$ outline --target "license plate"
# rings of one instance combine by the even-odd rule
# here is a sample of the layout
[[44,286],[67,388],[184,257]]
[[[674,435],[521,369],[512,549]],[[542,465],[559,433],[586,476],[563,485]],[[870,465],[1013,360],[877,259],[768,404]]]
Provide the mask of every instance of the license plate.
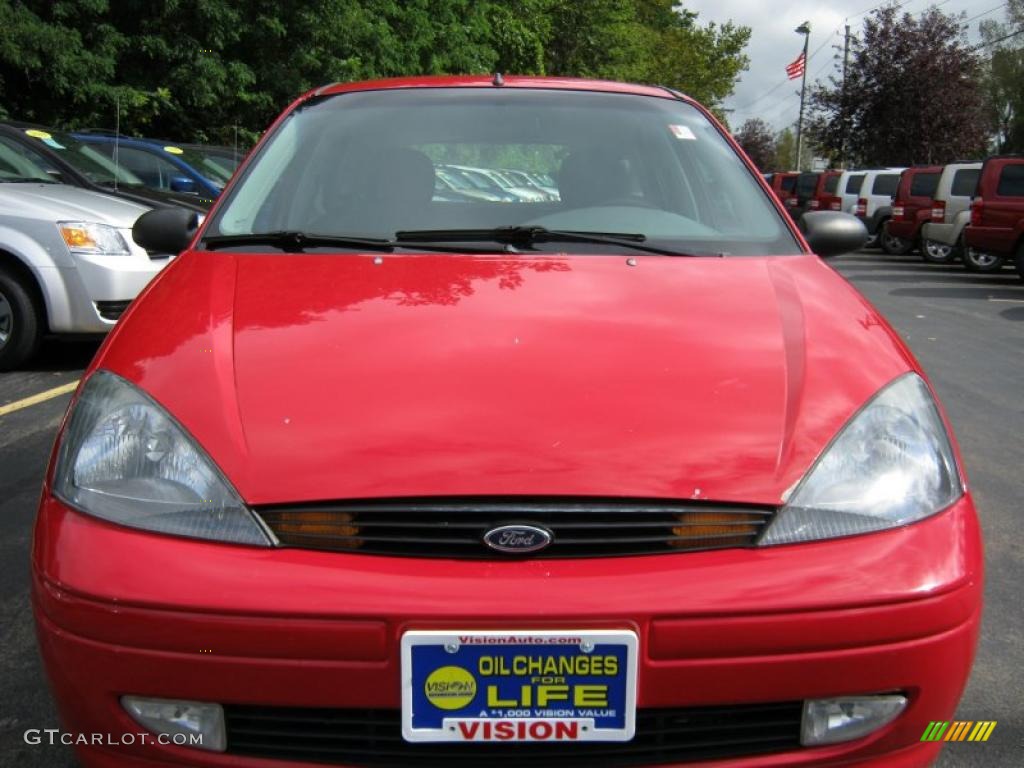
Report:
[[625,630],[530,631],[408,631],[401,638],[402,710],[403,738],[413,742],[602,741],[628,741],[634,736],[638,641],[635,632]]

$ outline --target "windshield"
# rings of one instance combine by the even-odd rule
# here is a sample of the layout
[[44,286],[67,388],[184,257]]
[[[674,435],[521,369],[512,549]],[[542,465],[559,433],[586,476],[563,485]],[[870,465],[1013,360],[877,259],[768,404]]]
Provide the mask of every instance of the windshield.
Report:
[[[203,236],[246,235],[277,232],[393,238],[398,231],[453,231],[505,227],[538,227],[550,230],[633,234],[675,250],[739,254],[780,254],[800,251],[777,210],[718,130],[694,107],[676,99],[583,91],[498,88],[427,88],[357,92],[328,97],[292,112],[263,147]],[[533,247],[574,250],[572,243],[542,243]]]
[[208,157],[200,150],[190,147],[183,147],[173,144],[168,144],[161,147],[162,152],[175,157],[189,166],[193,172],[198,173],[221,190],[231,178],[231,171],[227,170],[223,161],[216,162]]
[[[113,161],[95,148],[77,139],[70,134],[34,129],[25,129],[25,134],[54,152],[92,182],[102,185],[116,185],[135,186],[142,186],[142,181],[127,169],[116,165]],[[40,158],[40,162],[46,163],[45,159]]]
[[57,183],[56,179],[31,151],[12,138],[0,135],[0,182],[28,182]]
[[190,148],[181,148],[180,157],[187,163],[204,176],[217,185],[223,188],[232,176],[233,170],[227,169],[228,161],[220,157],[213,157],[201,150]]

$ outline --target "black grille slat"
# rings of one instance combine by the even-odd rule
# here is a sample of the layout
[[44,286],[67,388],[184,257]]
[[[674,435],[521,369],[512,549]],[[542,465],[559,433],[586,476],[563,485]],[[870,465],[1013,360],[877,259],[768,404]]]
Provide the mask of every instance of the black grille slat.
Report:
[[[522,557],[572,558],[674,553],[729,547],[753,547],[764,528],[771,522],[775,509],[768,507],[668,501],[631,500],[491,499],[419,499],[314,503],[298,506],[262,506],[255,509],[283,546],[361,554],[474,559],[504,559]],[[554,540],[549,546],[533,554],[495,552],[483,543],[483,534],[499,525],[534,525],[550,530]]]
[[117,321],[126,310],[131,303],[131,299],[122,301],[99,301],[95,302],[96,310],[103,319],[110,321]]
[[361,766],[454,766],[466,768],[483,764],[503,768],[581,768],[598,764],[614,768],[717,759],[798,749],[802,708],[801,702],[681,709],[642,709],[637,712],[635,738],[625,743],[453,743],[431,744],[405,742],[401,735],[399,710],[331,710],[225,705],[228,740],[227,753],[254,757],[301,760],[326,764]]

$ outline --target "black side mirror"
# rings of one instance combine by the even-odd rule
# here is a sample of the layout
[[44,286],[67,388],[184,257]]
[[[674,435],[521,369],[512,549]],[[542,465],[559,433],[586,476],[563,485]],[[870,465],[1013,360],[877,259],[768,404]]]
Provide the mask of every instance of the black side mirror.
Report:
[[139,217],[133,226],[132,235],[136,243],[148,251],[162,253],[178,254],[188,246],[194,236],[199,225],[199,218],[196,212],[177,207],[152,210]]
[[806,212],[800,220],[798,225],[813,252],[823,258],[827,258],[860,249],[868,240],[868,232],[862,220],[847,213],[828,211]]

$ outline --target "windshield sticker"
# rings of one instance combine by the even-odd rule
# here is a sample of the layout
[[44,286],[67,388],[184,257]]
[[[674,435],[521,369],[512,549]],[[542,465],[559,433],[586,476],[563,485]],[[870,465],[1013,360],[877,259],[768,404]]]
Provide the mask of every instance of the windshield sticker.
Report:
[[31,137],[43,140],[52,139],[52,135],[46,131],[35,129],[28,129],[24,131],[26,135]]
[[42,138],[43,143],[52,148],[60,150],[66,149],[66,147],[55,140],[52,137]]
[[669,127],[675,137],[681,140],[696,140],[696,136],[688,126],[676,124],[670,124]]
[[173,146],[166,146],[162,148],[165,152],[176,155],[183,155],[183,150],[177,147]]

